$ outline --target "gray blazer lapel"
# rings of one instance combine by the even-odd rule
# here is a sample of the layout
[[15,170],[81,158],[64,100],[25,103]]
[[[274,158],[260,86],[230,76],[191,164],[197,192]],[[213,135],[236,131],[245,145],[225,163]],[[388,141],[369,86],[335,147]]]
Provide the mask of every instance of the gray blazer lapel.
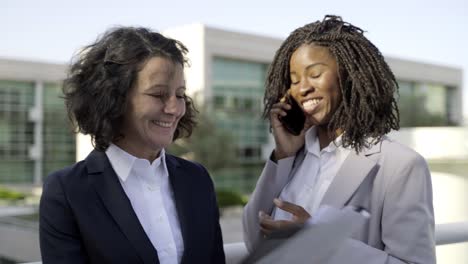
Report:
[[288,176],[288,182],[290,181],[297,172],[304,160],[306,155],[305,150],[305,146],[304,146],[298,151],[297,151],[292,168],[292,169],[289,175]]
[[[358,154],[353,150],[344,162],[334,179],[330,185],[321,202],[321,205],[325,204],[340,208],[345,205],[355,194],[357,195],[363,192],[359,192],[358,189],[369,174],[369,176],[375,175],[375,170],[379,167],[376,162],[368,157],[369,156],[380,152],[381,142]],[[369,180],[368,182],[369,184],[373,181]],[[369,188],[366,183],[365,188]],[[360,204],[360,206],[365,206],[365,204]],[[365,201],[356,201],[360,203]],[[361,198],[365,200],[365,197]]]

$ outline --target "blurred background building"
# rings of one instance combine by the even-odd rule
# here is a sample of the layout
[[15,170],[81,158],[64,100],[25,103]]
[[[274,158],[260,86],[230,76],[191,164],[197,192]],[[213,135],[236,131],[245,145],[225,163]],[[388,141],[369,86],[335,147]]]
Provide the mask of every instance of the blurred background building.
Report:
[[[268,122],[262,119],[264,82],[268,66],[283,39],[272,38],[217,29],[198,24],[163,31],[166,35],[179,39],[189,48],[190,67],[186,67],[187,91],[213,120],[216,127],[231,134],[235,147],[235,157],[238,167],[218,171],[215,180],[218,186],[233,188],[247,193],[251,191],[266,159],[274,146],[270,135]],[[85,139],[83,144],[75,144],[81,140],[72,136],[61,95],[61,82],[65,77],[66,65],[8,59],[0,59],[0,183],[41,184],[43,177],[52,171],[73,163],[76,158],[80,159],[87,155],[90,148],[89,142]],[[462,69],[388,57],[387,61],[393,70],[400,84],[399,105],[402,130],[391,134],[402,142],[414,148],[428,160],[467,159],[468,153],[462,111]]]
[[8,59],[0,59],[0,184],[40,185],[44,176],[50,172],[71,164],[75,161],[76,143],[69,126],[63,101],[61,97],[61,87],[65,74],[66,65]]
[[[269,123],[262,119],[264,82],[269,64],[283,39],[223,30],[199,24],[194,24],[166,30],[164,34],[182,41],[189,49],[190,67],[186,68],[186,77],[188,92],[195,100],[197,104],[213,122],[216,128],[230,134],[232,140],[235,164],[211,172],[217,188],[225,188],[248,194],[252,191],[265,161],[272,151],[274,143],[269,131]],[[0,58],[0,184],[26,190],[40,186],[47,174],[84,158],[92,148],[89,137],[72,133],[61,96],[61,83],[65,77],[67,65]],[[391,57],[386,57],[399,82],[400,88],[398,100],[402,130],[390,133],[392,137],[413,148],[427,158],[433,176],[436,217],[436,222],[465,221],[468,217],[468,209],[463,206],[467,196],[468,181],[465,174],[468,167],[468,133],[464,125],[462,110],[462,69]],[[457,259],[468,258],[467,253],[457,253]],[[438,255],[450,254],[454,251],[442,252],[438,246]],[[14,259],[14,252],[10,250],[9,259]],[[223,148],[223,145],[214,145],[210,148]],[[462,246],[466,252],[466,242]],[[32,258],[23,260],[40,260]],[[0,249],[0,264],[2,253]]]

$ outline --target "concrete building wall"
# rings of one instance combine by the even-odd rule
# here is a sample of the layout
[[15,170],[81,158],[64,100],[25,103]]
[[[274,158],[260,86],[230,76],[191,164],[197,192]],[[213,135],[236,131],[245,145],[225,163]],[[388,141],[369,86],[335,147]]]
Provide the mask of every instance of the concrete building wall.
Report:
[[0,79],[7,80],[28,81],[32,81],[55,82],[60,81],[64,79],[66,75],[66,65],[32,61],[19,60],[7,58],[0,58]]
[[199,104],[203,104],[206,97],[207,78],[206,73],[207,62],[205,38],[206,30],[204,26],[200,24],[193,24],[185,26],[169,29],[163,32],[164,35],[181,41],[189,50],[188,54],[189,64],[185,69],[186,86],[188,94],[194,98]]
[[412,148],[419,152],[424,157],[429,160],[468,160],[468,129],[465,127],[418,127],[416,128],[405,128],[398,131],[394,131],[389,135],[399,142]]
[[452,99],[450,105],[455,114],[454,118],[459,124],[463,124],[463,107],[462,102],[463,72],[461,68],[433,64],[400,59],[398,58],[386,57],[386,60],[398,80],[440,84],[456,88],[456,94]]

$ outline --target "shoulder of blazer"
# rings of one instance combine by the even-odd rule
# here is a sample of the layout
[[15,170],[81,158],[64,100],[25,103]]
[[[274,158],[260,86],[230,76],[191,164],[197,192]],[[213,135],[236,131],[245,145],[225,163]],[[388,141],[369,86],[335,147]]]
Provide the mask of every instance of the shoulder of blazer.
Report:
[[175,156],[166,153],[166,160],[168,171],[171,175],[173,173],[193,183],[201,183],[203,187],[203,185],[207,184],[213,187],[213,183],[209,173],[204,166],[197,162],[191,161]]
[[169,164],[171,164],[176,167],[181,167],[181,168],[198,170],[201,172],[208,173],[205,167],[199,163],[197,162],[191,161],[166,153],[166,162]]
[[369,155],[366,154],[366,157],[373,160],[382,166],[389,168],[401,169],[410,166],[423,166],[427,167],[427,163],[424,158],[417,152],[409,147],[398,142],[386,136],[379,142],[380,146],[380,151],[377,153],[373,153]]
[[86,178],[88,174],[92,174],[101,172],[107,169],[111,166],[104,152],[93,150],[85,159],[78,162],[72,165],[59,170],[55,171],[51,173],[45,178],[44,183],[44,188],[47,188],[48,185],[59,182],[64,187],[69,186],[73,186],[76,188],[87,181],[83,180]]
[[398,155],[399,158],[407,160],[410,159],[410,160],[415,159],[423,159],[422,155],[421,155],[413,149],[405,145],[404,145],[397,141],[386,136],[382,139],[381,144],[381,151],[383,155],[389,155],[393,156]]
[[51,173],[45,178],[44,183],[44,188],[50,183],[55,181],[66,182],[70,180],[70,178],[78,177],[84,173],[86,173],[86,165],[84,160],[81,161],[76,163],[72,165],[53,172]]

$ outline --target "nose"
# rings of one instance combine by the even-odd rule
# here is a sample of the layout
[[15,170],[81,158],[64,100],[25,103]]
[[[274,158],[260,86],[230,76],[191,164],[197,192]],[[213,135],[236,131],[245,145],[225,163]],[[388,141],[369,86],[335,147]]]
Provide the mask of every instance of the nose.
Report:
[[164,112],[168,114],[176,114],[178,109],[178,106],[177,97],[174,95],[167,97],[165,101],[164,102]]
[[309,82],[308,78],[305,77],[300,80],[299,87],[299,94],[303,97],[304,97],[309,93],[311,93],[315,91],[315,89],[313,85]]

